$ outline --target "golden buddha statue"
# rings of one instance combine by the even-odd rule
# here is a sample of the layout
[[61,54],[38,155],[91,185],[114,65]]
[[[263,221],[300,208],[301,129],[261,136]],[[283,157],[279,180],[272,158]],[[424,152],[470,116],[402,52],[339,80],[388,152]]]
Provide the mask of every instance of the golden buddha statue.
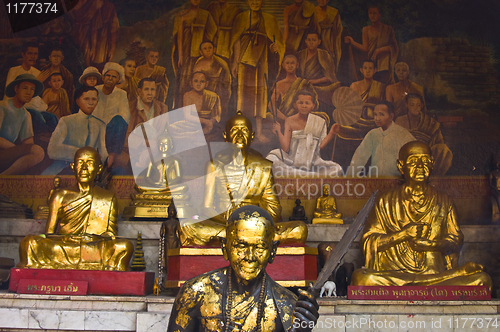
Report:
[[97,151],[90,147],[85,147],[78,150],[75,154],[74,161],[71,165],[78,183],[72,187],[56,189],[52,194],[49,207],[49,215],[44,235],[27,235],[20,244],[20,262],[16,268],[74,269],[87,270],[111,270],[126,271],[130,269],[130,259],[133,253],[134,247],[130,240],[116,238],[118,213],[116,194],[94,185],[95,178],[102,170],[101,159]]
[[405,179],[405,183],[400,187],[384,193],[379,196],[374,208],[375,212],[370,215],[360,242],[366,258],[365,267],[354,271],[352,278],[352,285],[380,286],[397,286],[410,285],[415,286],[438,285],[485,285],[491,289],[492,283],[490,276],[484,272],[481,265],[470,262],[458,267],[459,251],[463,242],[463,235],[458,226],[455,208],[451,199],[445,194],[437,191],[428,184],[429,175],[432,170],[434,161],[429,146],[421,142],[415,141],[406,144],[400,149],[397,167]]
[[[225,237],[226,221],[230,214],[240,206],[249,205],[257,205],[267,211],[275,221],[280,220],[281,208],[278,198],[273,191],[274,180],[272,173],[272,162],[267,160],[259,153],[249,148],[254,136],[250,120],[239,113],[226,122],[226,131],[222,133],[225,141],[231,143],[231,147],[218,153],[207,165],[203,208],[203,214],[211,218],[197,222],[190,221],[181,223],[180,230],[181,245],[218,245],[218,237]],[[281,244],[294,243],[305,243],[307,236],[307,227],[303,221],[277,222],[275,240],[279,240]]]
[[136,178],[135,188],[138,193],[131,194],[132,201],[130,205],[124,209],[124,216],[138,218],[164,218],[168,212],[168,208],[174,199],[180,217],[185,217],[189,197],[187,193],[188,189],[186,185],[181,184],[182,179],[179,160],[172,156],[173,144],[171,137],[166,131],[158,136],[158,147],[161,157],[158,161],[150,161],[148,167]]
[[34,219],[47,219],[49,214],[49,206],[52,195],[54,191],[60,187],[61,179],[59,176],[55,176],[53,180],[53,189],[51,189],[47,198],[47,204],[49,205],[42,205],[38,206],[37,210],[34,216]]
[[249,205],[236,209],[227,220],[227,238],[222,241],[222,247],[224,258],[229,261],[229,266],[203,274],[185,282],[174,302],[167,331],[311,331],[319,316],[318,311],[319,307],[313,295],[301,289],[299,299],[290,291],[279,285],[266,274],[267,264],[273,262],[279,243],[275,241],[273,219],[268,212],[256,206]]
[[335,197],[329,195],[330,190],[330,186],[328,184],[324,184],[322,190],[323,188],[323,195],[317,198],[316,204],[316,208],[313,215],[314,217],[312,221],[313,224],[343,224],[342,214],[337,212],[336,202]]

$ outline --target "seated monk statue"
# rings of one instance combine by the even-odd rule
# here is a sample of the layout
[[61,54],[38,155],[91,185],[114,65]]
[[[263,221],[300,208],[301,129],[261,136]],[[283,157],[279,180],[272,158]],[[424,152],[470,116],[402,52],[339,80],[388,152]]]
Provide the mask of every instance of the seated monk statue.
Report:
[[[230,214],[240,206],[249,205],[258,205],[269,213],[276,222],[280,219],[281,207],[278,199],[273,190],[274,180],[272,172],[272,163],[250,148],[254,136],[251,121],[239,112],[227,121],[223,136],[226,142],[232,143],[231,147],[220,152],[207,165],[204,198],[202,210],[204,215],[211,216],[209,219],[194,223],[190,220],[180,224],[180,238],[182,246],[193,245],[218,245],[218,237],[225,237],[226,221]],[[279,240],[282,244],[293,243],[305,243],[307,236],[307,226],[301,221],[277,222],[275,240]]]
[[365,268],[355,270],[352,276],[352,285],[379,286],[396,286],[459,285],[470,286],[485,285],[491,289],[492,281],[481,265],[470,262],[458,267],[459,251],[463,243],[463,235],[457,223],[456,211],[452,201],[446,194],[437,191],[427,182],[434,163],[429,146],[419,141],[414,141],[405,144],[400,150],[397,166],[405,180],[404,185],[380,195],[368,220],[360,243],[365,255]]
[[[172,195],[185,193],[187,189],[185,185],[177,184],[182,181],[179,162],[177,158],[171,156],[173,148],[173,143],[172,139],[168,133],[164,132],[158,136],[158,147],[161,154],[161,159],[155,162],[151,161],[145,171],[139,175],[134,188],[141,194],[132,194],[132,200],[143,199],[158,199],[160,194],[163,200],[167,199],[171,201]],[[162,205],[170,206],[170,203],[163,202]]]
[[51,196],[49,211],[49,215],[44,235],[28,235],[22,241],[19,248],[20,256],[20,261],[16,268],[74,269],[85,270],[110,270],[125,271],[130,270],[130,260],[133,254],[134,246],[128,239],[116,239],[117,231],[118,208],[115,194],[99,187],[94,184],[95,178],[102,171],[101,159],[97,151],[90,147],[84,147],[76,151],[73,163],[70,165],[76,176],[77,184],[71,187],[56,189]]
[[297,220],[301,220],[305,222],[306,223],[308,223],[308,218],[306,217],[306,213],[304,208],[301,204],[301,200],[300,199],[296,199],[295,204],[297,205],[293,208],[292,215],[289,219],[290,221]]
[[312,221],[313,224],[324,223],[339,224],[343,224],[342,214],[337,212],[336,202],[335,197],[329,195],[330,190],[330,186],[326,183],[323,187],[323,195],[319,197],[316,202],[316,208],[313,215],[314,217]]

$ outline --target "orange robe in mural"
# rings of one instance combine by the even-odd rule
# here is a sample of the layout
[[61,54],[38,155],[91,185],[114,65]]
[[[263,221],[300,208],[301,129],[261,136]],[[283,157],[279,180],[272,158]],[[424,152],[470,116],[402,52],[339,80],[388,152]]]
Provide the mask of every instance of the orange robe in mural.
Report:
[[303,43],[306,37],[307,37],[306,32],[318,31],[318,24],[316,18],[316,11],[315,7],[311,2],[304,0],[297,9],[287,13],[288,27],[289,25],[288,37],[286,41],[286,52],[289,53],[294,54],[303,48]]
[[[199,48],[202,42],[206,40],[212,41],[217,31],[217,27],[212,17],[208,11],[200,9],[197,10],[197,16],[192,19],[184,21],[181,27],[181,19],[190,9],[186,9],[177,14],[174,21],[174,25],[172,45],[172,62],[176,79],[176,83],[175,108],[182,107],[183,96],[190,88],[189,83],[191,79],[192,70],[196,61],[200,57]],[[182,51],[184,58],[182,68],[178,67],[179,54],[177,48],[177,39],[179,30],[182,29],[183,39]]]
[[[238,86],[238,95],[237,110],[241,110],[243,114],[248,117],[260,117],[265,118],[267,109],[268,99],[268,90],[266,78],[270,81],[274,80],[277,74],[277,68],[271,68],[275,70],[268,70],[275,62],[279,69],[281,65],[285,50],[284,40],[276,18],[273,15],[260,11],[260,18],[255,24],[250,26],[250,11],[246,11],[238,15],[233,30],[231,48],[232,50],[236,42],[240,41],[240,54],[239,59],[232,59],[238,63],[238,74],[237,78]],[[277,54],[271,52],[269,48],[275,38],[279,50]]]
[[308,50],[306,49],[299,52],[297,56],[299,63],[300,78],[301,77],[308,80],[317,79],[324,77],[328,78],[330,82],[326,82],[318,85],[313,85],[318,95],[320,103],[327,105],[332,105],[332,97],[334,92],[340,85],[335,75],[335,65],[333,60],[327,51],[321,49],[317,49],[317,54],[307,60],[308,54]]
[[394,77],[393,73],[399,52],[399,49],[393,27],[381,23],[381,27],[378,35],[374,36],[368,36],[368,52],[367,57],[371,58],[375,50],[382,47],[389,46],[391,52],[380,55],[375,59],[377,66],[377,72],[388,71],[388,80],[383,84],[390,84],[394,83]]
[[73,38],[77,45],[79,45],[83,54],[86,67],[87,66],[103,64],[109,61],[114,54],[117,34],[119,23],[114,4],[108,0],[102,0],[98,1],[90,0],[80,0],[79,4],[70,11],[73,23]]
[[[73,103],[73,97],[75,89],[74,87],[73,76],[71,72],[66,68],[62,65],[60,65],[60,72],[63,78],[64,82],[62,88],[66,91],[69,102],[70,108]],[[51,68],[50,64],[43,68],[37,78],[40,81],[44,84],[45,89],[50,89],[48,77],[55,72]]]
[[215,38],[216,55],[217,54],[225,59],[229,59],[231,53],[230,48],[232,30],[236,16],[242,12],[237,6],[229,5],[223,12],[219,1],[215,0],[210,3],[207,7],[207,11],[211,14],[214,21],[217,26],[217,32]]
[[[51,101],[47,103],[48,107],[46,111],[55,115],[59,118],[58,119],[64,116],[72,114],[70,109],[69,100],[68,96],[66,92],[63,88],[60,88],[58,94],[57,99]],[[45,89],[41,97],[43,99],[49,92],[51,88]]]
[[340,16],[337,9],[329,6],[328,5],[325,18],[317,23],[319,24],[321,42],[320,47],[326,50],[334,60],[336,70],[338,70],[338,67],[341,56],[341,37],[343,29]]
[[[214,55],[212,63],[209,70],[203,70],[207,80],[207,85],[205,89],[211,91],[215,93],[220,97],[220,101],[222,112],[222,117],[225,118],[228,113],[228,105],[231,94],[231,76],[229,68],[227,64],[223,59],[219,57]],[[204,58],[200,57],[195,64],[195,68],[197,63]]]
[[155,65],[151,74],[148,75],[148,69],[147,64],[136,67],[135,75],[139,80],[146,77],[151,78],[155,80],[157,90],[156,93],[156,99],[161,102],[165,103],[168,91],[169,86],[169,82],[165,73],[166,69],[165,67]]

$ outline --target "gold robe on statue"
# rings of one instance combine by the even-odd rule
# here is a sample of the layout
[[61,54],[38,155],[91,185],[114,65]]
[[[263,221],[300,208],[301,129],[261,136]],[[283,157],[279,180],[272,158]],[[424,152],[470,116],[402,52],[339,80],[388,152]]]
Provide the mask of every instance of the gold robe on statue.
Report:
[[[233,154],[227,151],[220,152],[207,166],[204,199],[204,208],[211,208],[217,206],[217,211],[224,211],[220,216],[222,220],[226,220],[235,209],[247,205],[255,205],[261,207],[269,213],[276,223],[281,217],[281,206],[277,197],[273,191],[274,180],[272,173],[272,162],[265,159],[256,151],[249,149],[243,174],[241,166],[234,165]],[[181,225],[180,239],[182,245],[202,245],[218,243],[218,237],[225,237],[226,224],[208,219],[197,223],[187,222]],[[275,239],[279,239],[282,244],[289,243],[304,243],[307,237],[307,227],[302,221],[291,221],[289,222],[279,222],[275,224]],[[233,204],[235,198],[240,198],[239,204]]]
[[433,175],[444,175],[451,166],[452,164],[453,155],[451,151],[445,143],[440,128],[440,123],[428,115],[422,112],[420,115],[420,120],[416,128],[410,128],[409,131],[416,139],[430,146],[434,160]]
[[[484,272],[478,272],[475,264],[470,262],[458,267],[458,255],[463,242],[463,235],[457,223],[455,209],[452,201],[446,194],[438,192],[432,186],[427,186],[419,201],[414,201],[407,186],[403,185],[398,188],[383,194],[379,198],[367,222],[360,244],[365,255],[365,268],[356,270],[352,276],[352,285],[377,286],[393,286],[412,285],[416,286],[431,285],[488,285],[491,289],[491,278]],[[400,232],[409,223],[425,224],[427,227],[421,237],[431,241],[443,241],[448,250],[424,251],[417,251],[410,246],[409,241],[404,241],[387,248],[379,247],[380,237]]]
[[288,37],[286,41],[286,52],[289,53],[294,54],[298,51],[303,48],[304,41],[307,36],[305,32],[318,32],[318,25],[316,17],[316,8],[311,2],[304,0],[297,10],[288,13],[288,24],[289,28]]
[[[68,96],[66,92],[63,88],[60,88],[59,91],[58,95],[57,100],[50,101],[48,104],[48,107],[46,111],[55,115],[60,119],[61,117],[72,114],[70,109]],[[50,90],[48,89],[44,90],[43,94],[42,95],[42,99]]]
[[306,49],[299,52],[297,56],[299,61],[299,76],[307,80],[318,79],[324,77],[328,78],[330,82],[324,83],[317,85],[313,84],[314,88],[317,92],[320,104],[328,105],[332,105],[332,97],[334,92],[340,85],[335,75],[336,68],[333,60],[327,51],[320,49],[317,50],[317,54],[308,60],[307,61],[308,50]]
[[[239,59],[232,59],[238,63],[238,75],[237,79],[238,85],[237,106],[237,110],[241,110],[244,116],[251,118],[258,117],[266,118],[268,99],[268,82],[272,82],[276,77],[284,55],[285,47],[282,34],[279,28],[277,19],[272,15],[264,12],[260,12],[260,20],[255,24],[249,27],[250,11],[245,11],[237,16],[232,32],[231,51],[238,40],[240,43],[240,54]],[[277,54],[272,53],[269,48],[273,41],[274,37],[279,50]],[[273,68],[275,63],[278,68]]]
[[[192,70],[196,61],[200,55],[199,48],[202,42],[206,40],[212,41],[217,31],[217,27],[212,17],[208,11],[201,9],[197,9],[197,16],[193,19],[184,21],[181,27],[181,17],[186,14],[189,9],[185,9],[175,16],[174,22],[174,26],[172,44],[172,63],[176,80],[175,108],[183,107],[183,94],[190,90],[189,83],[191,79]],[[178,67],[179,54],[177,47],[177,41],[179,29],[182,29],[183,35],[183,43],[182,48],[184,60],[181,68]]]
[[[133,252],[133,244],[125,239],[116,239],[118,212],[116,207],[117,203],[115,194],[96,186],[92,191],[69,202],[62,204],[57,213],[56,221],[49,218],[46,228],[46,237],[35,235],[26,236],[22,241],[19,248],[20,256],[20,262],[16,267],[21,268],[79,269],[84,270],[115,270],[124,271],[129,268],[129,262]],[[59,224],[60,229],[57,235],[53,233]]]
[[[166,69],[165,67],[155,65],[153,71],[150,75],[147,75],[148,67],[147,69],[147,64],[143,64],[145,65],[138,66],[136,70],[135,75],[140,79],[147,77],[154,79],[156,84],[157,89],[156,94],[156,99],[161,102],[165,103],[168,91],[169,86],[169,82],[165,73]],[[130,96],[128,101],[131,101]]]
[[319,22],[319,25],[321,41],[320,47],[325,49],[330,55],[334,61],[335,67],[337,71],[340,60],[341,56],[341,44],[342,38],[341,38],[343,29],[340,17],[338,10],[332,7],[327,6],[327,11],[325,19]]
[[235,20],[237,16],[241,11],[237,6],[230,5],[223,11],[222,11],[219,0],[215,0],[208,5],[206,9],[212,16],[217,26],[217,32],[215,37],[216,43],[216,54],[220,55],[226,59],[229,59],[231,53],[230,48],[232,30]]
[[360,95],[364,103],[361,117],[356,123],[351,126],[341,126],[339,137],[349,140],[362,140],[368,132],[376,127],[374,120],[373,113],[374,107],[376,103],[385,99],[385,93],[386,85],[374,80],[373,80],[369,87]]

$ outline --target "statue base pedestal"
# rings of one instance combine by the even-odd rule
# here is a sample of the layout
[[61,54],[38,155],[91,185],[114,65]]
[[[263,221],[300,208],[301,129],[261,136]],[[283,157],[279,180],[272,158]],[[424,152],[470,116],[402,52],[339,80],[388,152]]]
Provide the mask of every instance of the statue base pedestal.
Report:
[[487,286],[348,286],[348,300],[398,300],[421,301],[478,301],[491,300],[491,294]]
[[337,218],[313,218],[312,220],[312,224],[343,224],[343,219]]
[[[128,220],[149,220],[147,221],[156,220],[164,220],[168,219],[168,205],[152,205],[132,206],[132,205],[124,208],[123,217]],[[190,218],[196,214],[196,210],[189,206],[176,206],[177,214],[177,218]]]
[[[317,279],[317,261],[316,257],[318,253],[317,248],[300,246],[287,246],[285,247],[278,247],[277,254],[273,263],[268,265],[266,270],[273,280],[285,287],[306,287]],[[204,273],[223,267],[230,265],[223,257],[221,248],[207,247],[182,247],[168,250],[168,275],[167,279],[164,283],[164,287],[169,288],[174,288],[179,287],[187,280]]]
[[[33,287],[21,287],[24,285],[31,286],[22,280],[28,280],[33,281],[37,289],[45,286],[45,289],[54,289],[54,281],[60,281],[66,283],[65,285],[55,285],[56,286],[65,286],[73,281],[77,284],[80,282],[88,282],[88,289],[86,294],[91,295],[126,295],[143,296],[152,293],[155,275],[154,272],[134,272],[112,271],[76,270],[34,269],[24,269],[12,268],[9,287],[9,291],[21,294],[33,293]],[[46,281],[47,285],[43,285],[43,281]],[[45,294],[51,294],[50,290],[49,293],[45,292]]]

